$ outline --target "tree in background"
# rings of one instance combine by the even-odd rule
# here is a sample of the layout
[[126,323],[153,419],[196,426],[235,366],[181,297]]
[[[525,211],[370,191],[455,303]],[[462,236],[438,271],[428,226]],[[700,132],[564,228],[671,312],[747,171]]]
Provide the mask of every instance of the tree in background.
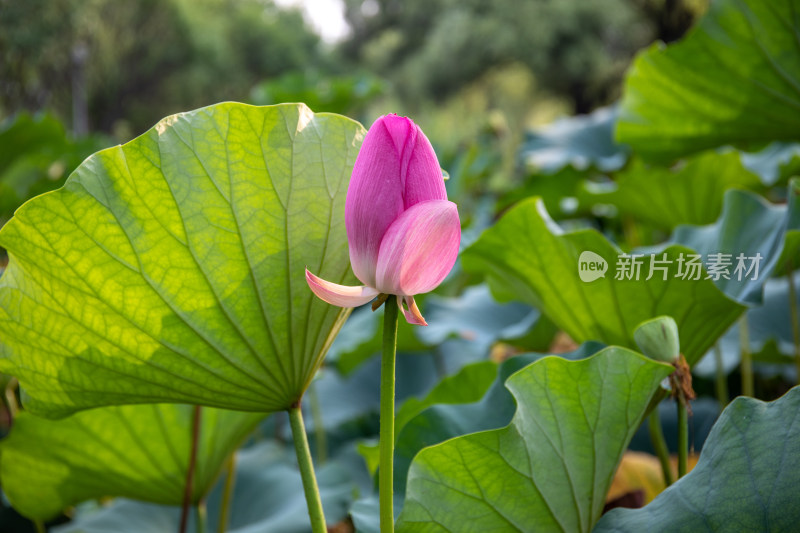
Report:
[[79,133],[81,92],[85,91],[85,111],[90,129],[116,133],[123,139],[144,130],[164,115],[228,99],[244,99],[255,82],[292,70],[320,64],[323,60],[318,38],[306,25],[299,11],[278,9],[270,0],[141,0],[134,2],[107,0],[0,0],[0,117],[24,109],[35,111],[51,109],[64,120],[71,120]]
[[73,41],[73,25],[69,8],[70,0],[30,0],[26,2],[17,2],[13,0],[0,0],[0,98],[0,112],[4,115],[20,109],[38,110],[48,105],[56,105],[63,108],[69,102],[57,101],[59,96],[69,98],[69,94],[57,89],[69,86],[70,47],[64,44]]
[[345,0],[347,19],[353,30],[351,38],[341,46],[343,55],[352,61],[362,63],[393,80],[399,92],[409,100],[428,95],[438,99],[445,98],[499,64],[522,63],[531,69],[542,89],[568,96],[576,112],[585,112],[616,98],[623,73],[636,51],[658,37],[677,38],[690,26],[705,0],[505,0],[405,0]]

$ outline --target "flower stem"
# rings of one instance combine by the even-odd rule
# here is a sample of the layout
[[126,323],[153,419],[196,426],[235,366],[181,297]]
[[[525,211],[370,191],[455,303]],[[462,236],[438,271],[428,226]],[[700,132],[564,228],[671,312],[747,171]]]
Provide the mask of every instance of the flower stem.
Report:
[[381,375],[380,410],[380,452],[379,483],[380,527],[381,533],[392,533],[394,529],[393,500],[393,465],[394,443],[395,386],[396,343],[397,337],[398,315],[398,306],[392,302],[385,305]]
[[35,527],[37,533],[46,533],[46,528],[43,522],[39,520],[34,520],[33,523]]
[[314,470],[311,454],[303,420],[302,410],[299,401],[288,410],[295,449],[300,470],[313,533],[327,533],[327,529],[324,514]]
[[715,384],[717,399],[723,409],[728,403],[729,396],[727,384],[727,376],[725,375],[721,349],[719,342],[717,342],[713,348],[716,368],[716,379]]
[[224,486],[217,532],[220,533],[225,533],[227,528],[230,511],[230,507],[233,494],[233,489],[235,482],[236,456],[235,450],[229,456],[226,462],[226,476]]
[[179,528],[179,533],[185,533],[187,526],[192,497],[194,476],[196,465],[201,419],[201,406],[195,405],[193,409],[193,415],[191,425],[191,444],[189,460],[187,467],[186,479],[182,504],[182,509]]
[[683,477],[687,473],[688,453],[688,416],[686,402],[688,401],[681,392],[677,398],[678,432],[678,478]]
[[749,334],[747,318],[745,313],[739,321],[741,360],[742,395],[749,397],[754,397],[754,381],[752,365],[752,356],[750,352]]
[[652,411],[648,418],[648,427],[651,440],[653,447],[660,462],[665,484],[667,487],[673,483],[673,478],[669,458],[669,453],[662,429],[659,414],[658,405]]
[[793,261],[790,260],[788,264],[788,273],[787,278],[788,282],[789,294],[790,320],[791,320],[794,345],[794,351],[797,374],[797,380],[800,384],[800,319],[798,311],[797,295],[794,277],[794,268]]

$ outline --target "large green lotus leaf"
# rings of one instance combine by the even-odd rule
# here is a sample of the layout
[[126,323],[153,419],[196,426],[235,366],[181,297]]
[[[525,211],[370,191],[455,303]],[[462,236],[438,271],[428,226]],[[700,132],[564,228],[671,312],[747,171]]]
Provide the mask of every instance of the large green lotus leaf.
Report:
[[714,222],[722,211],[724,191],[732,188],[755,190],[763,188],[758,177],[743,166],[739,154],[734,151],[722,154],[707,152],[687,161],[678,168],[652,166],[637,160],[616,175],[615,189],[611,191],[593,192],[591,187],[586,187],[585,198],[587,203],[609,203],[615,205],[621,214],[633,217],[636,221],[647,222],[657,227],[671,229],[680,224],[708,224]]
[[[183,497],[191,447],[193,406],[178,404],[112,406],[83,411],[59,420],[48,420],[23,411],[16,417],[10,435],[0,443],[0,477],[5,495],[19,512],[32,518],[47,519],[69,506],[87,500],[110,496],[121,496],[165,504],[180,505]],[[201,412],[200,436],[193,488],[193,500],[197,501],[207,493],[216,479],[222,463],[265,415],[205,408]]]
[[613,510],[603,517],[595,529],[596,533],[625,532],[654,532],[685,533],[758,531],[763,532],[782,532],[795,531],[800,520],[800,506],[797,499],[797,488],[800,483],[800,388],[796,387],[779,399],[768,403],[750,398],[738,397],[723,412],[708,438],[695,468],[642,509],[630,510]]
[[504,428],[460,437],[425,449],[417,455],[409,472],[405,505],[398,521],[398,531],[428,532],[553,531],[588,532],[601,514],[608,488],[619,461],[661,381],[673,369],[622,348],[610,347],[587,359],[572,362],[555,356],[542,359],[511,376],[505,384],[517,400],[517,411],[510,425]]
[[[789,188],[787,204],[771,205],[758,195],[738,190],[730,190],[725,194],[724,207],[719,219],[712,224],[699,227],[679,226],[671,237],[672,241],[686,246],[700,253],[707,265],[714,254],[728,254],[729,265],[724,274],[713,281],[728,296],[748,305],[761,304],[763,285],[776,269],[783,254],[794,254],[791,249],[797,245],[795,238],[787,239],[800,217],[800,193],[794,180]],[[747,273],[752,264],[753,270]],[[754,262],[758,263],[756,272]]]
[[129,144],[96,153],[77,169],[62,189],[28,202],[0,232],[0,245],[8,248],[12,260],[0,283],[0,370],[19,377],[27,407],[37,413],[55,416],[98,405],[143,402],[186,402],[233,409],[270,412],[288,407],[302,395],[347,313],[312,296],[303,277],[306,266],[326,279],[347,284],[356,283],[349,266],[344,220],[344,203],[349,177],[364,131],[359,124],[338,115],[315,115],[302,104],[261,107],[227,103],[169,117]]
[[[641,321],[660,315],[674,316],[679,327],[682,350],[690,364],[698,360],[721,334],[731,325],[744,309],[742,305],[728,298],[708,279],[693,280],[676,277],[680,254],[687,255],[694,252],[681,246],[672,246],[657,254],[658,261],[666,254],[668,271],[655,270],[649,280],[652,256],[642,256],[639,279],[615,279],[623,269],[616,267],[621,252],[596,231],[584,230],[566,233],[550,219],[539,199],[525,200],[510,211],[461,255],[465,270],[486,275],[494,291],[504,298],[522,300],[537,307],[576,341],[598,340],[605,343],[634,347],[633,330]],[[586,251],[595,253],[609,266],[604,276],[590,281],[582,281],[579,275],[579,257]]]
[[718,0],[711,3],[708,13],[682,41],[666,47],[656,44],[638,56],[627,76],[617,128],[617,140],[630,144],[639,155],[661,159],[671,159],[708,148],[729,144],[744,144],[778,140],[796,141],[800,130],[800,57],[797,40],[800,24],[798,0]]

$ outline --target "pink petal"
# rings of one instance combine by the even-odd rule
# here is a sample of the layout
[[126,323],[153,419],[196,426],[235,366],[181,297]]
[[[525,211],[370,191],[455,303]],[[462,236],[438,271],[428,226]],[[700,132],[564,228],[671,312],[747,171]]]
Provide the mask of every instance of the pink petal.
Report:
[[428,140],[419,128],[410,119],[393,115],[379,117],[368,131],[356,160],[347,195],[345,209],[346,223],[352,268],[357,277],[368,286],[375,286],[375,276],[380,245],[386,231],[402,212],[417,203],[430,200],[446,200],[446,193],[437,158]]
[[435,200],[416,204],[406,211],[389,227],[381,244],[376,275],[376,288],[382,293],[411,296],[431,291],[442,282],[452,268],[457,258],[461,232],[457,208],[454,203],[444,200]]
[[[421,314],[417,306],[413,296],[397,296],[397,303],[403,313],[405,318],[409,324],[426,326],[428,325],[424,318]],[[403,305],[403,300],[406,302],[407,310]]]
[[404,186],[404,206],[406,210],[418,203],[433,200],[447,200],[447,196],[441,168],[431,143],[418,126],[414,125],[416,135],[410,135],[405,149],[403,153],[407,158],[407,166],[402,174]]
[[316,296],[328,303],[340,307],[357,307],[370,301],[380,293],[376,289],[364,286],[359,287],[345,286],[326,281],[316,276],[306,269],[306,280],[309,286]]

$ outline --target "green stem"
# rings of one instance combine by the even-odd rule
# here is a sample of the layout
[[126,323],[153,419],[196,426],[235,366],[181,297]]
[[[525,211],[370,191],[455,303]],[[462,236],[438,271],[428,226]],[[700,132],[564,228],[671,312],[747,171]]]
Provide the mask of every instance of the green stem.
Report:
[[794,278],[793,265],[793,261],[790,260],[788,264],[788,280],[789,296],[790,318],[792,326],[792,331],[794,343],[795,361],[797,372],[797,380],[800,384],[800,319],[798,315],[797,293]]
[[196,533],[206,533],[207,509],[205,500],[201,500],[197,505],[196,510]]
[[311,413],[314,424],[314,432],[316,444],[317,460],[317,465],[322,465],[327,459],[327,439],[323,421],[321,405],[316,389],[316,384],[312,383],[308,390],[308,394],[311,406]]
[[741,362],[742,395],[749,397],[754,397],[754,381],[752,365],[752,357],[750,351],[748,323],[746,314],[744,314],[739,322]]
[[660,462],[666,487],[673,483],[673,478],[669,458],[669,454],[666,442],[663,433],[660,420],[658,406],[656,406],[652,411],[648,418],[648,427],[652,445]]
[[188,522],[189,511],[192,498],[194,475],[196,465],[201,419],[201,406],[195,405],[193,411],[193,416],[191,424],[191,445],[186,477],[179,528],[179,533],[185,533]]
[[302,410],[299,401],[288,410],[295,449],[300,470],[313,533],[327,533],[327,529],[324,514],[314,470],[313,463],[303,420]]
[[719,342],[717,342],[713,348],[716,367],[716,383],[715,381],[716,394],[721,407],[723,408],[728,404],[729,398],[729,394],[727,384],[727,376],[725,375],[721,349]]
[[687,473],[688,453],[688,416],[686,402],[687,400],[680,393],[677,401],[678,417],[678,478],[683,477]]
[[35,527],[37,533],[46,533],[46,529],[44,524],[42,521],[38,520],[34,520],[33,523]]
[[398,306],[392,302],[388,302],[385,306],[381,371],[380,412],[380,446],[379,481],[380,529],[381,533],[392,533],[394,529],[393,500],[393,465],[394,443],[395,387],[396,342],[398,321]]
[[236,452],[232,452],[229,456],[226,462],[226,474],[221,505],[218,527],[218,533],[225,533],[227,527],[233,493],[233,489],[235,482]]

